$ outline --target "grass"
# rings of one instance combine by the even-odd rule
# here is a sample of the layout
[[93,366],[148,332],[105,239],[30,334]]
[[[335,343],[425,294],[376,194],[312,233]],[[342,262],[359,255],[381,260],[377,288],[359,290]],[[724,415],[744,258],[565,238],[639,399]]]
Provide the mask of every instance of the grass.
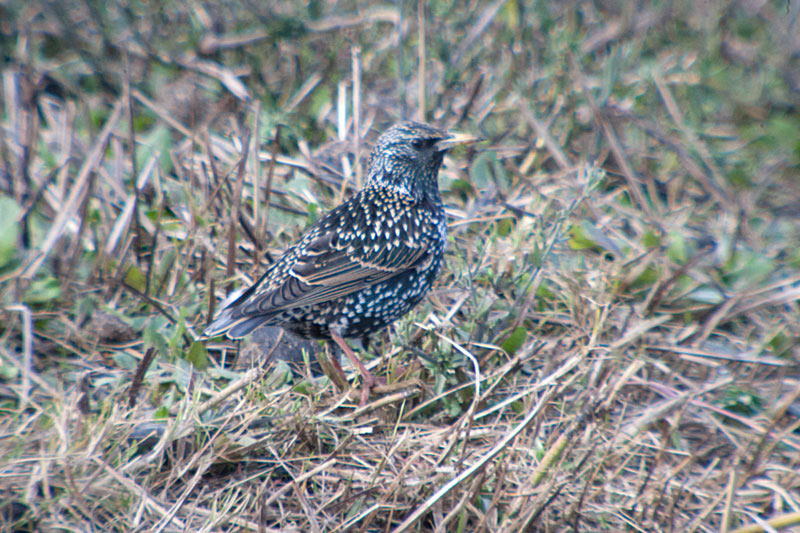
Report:
[[[762,531],[798,528],[800,514],[800,252],[800,141],[797,6],[781,2],[609,4],[505,1],[464,8],[443,0],[426,6],[424,49],[419,40],[417,2],[371,7],[366,2],[230,3],[207,6],[16,2],[1,7],[2,79],[0,154],[0,521],[4,530],[253,531]],[[362,165],[375,136],[393,121],[421,116],[440,126],[480,134],[487,142],[448,155],[440,180],[450,220],[447,266],[427,300],[388,331],[373,335],[365,356],[388,381],[363,409],[314,369],[324,346],[265,334],[238,345],[198,336],[226,293],[254,278],[311,223],[353,190],[360,178],[354,151],[354,71]],[[426,105],[420,110],[419,55],[425,54]]]

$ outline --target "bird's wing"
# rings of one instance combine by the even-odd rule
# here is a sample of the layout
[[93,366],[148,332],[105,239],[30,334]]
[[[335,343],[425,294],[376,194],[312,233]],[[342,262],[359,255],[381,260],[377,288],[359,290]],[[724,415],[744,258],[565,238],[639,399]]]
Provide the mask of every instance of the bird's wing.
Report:
[[368,207],[358,207],[361,194],[333,211],[310,230],[308,234],[278,262],[288,262],[285,267],[272,269],[276,274],[266,276],[258,288],[239,302],[240,308],[235,314],[239,316],[264,314],[331,301],[424,264],[429,255],[435,237],[430,224],[414,209],[413,200],[406,198],[385,199],[375,205],[374,195],[388,196],[390,192],[373,193],[372,201]]

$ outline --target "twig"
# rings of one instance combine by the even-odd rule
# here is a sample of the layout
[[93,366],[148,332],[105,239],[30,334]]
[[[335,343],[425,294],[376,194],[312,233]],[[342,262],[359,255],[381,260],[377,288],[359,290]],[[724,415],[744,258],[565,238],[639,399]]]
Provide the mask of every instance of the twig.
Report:
[[736,468],[734,467],[729,470],[729,481],[725,495],[725,506],[724,506],[720,529],[721,533],[727,533],[731,525],[734,496],[736,491],[737,479],[736,472]]
[[211,409],[230,396],[259,378],[259,368],[251,368],[244,373],[241,377],[217,393],[211,398],[200,404],[197,408],[197,414],[200,415]]
[[164,197],[162,196],[159,202],[159,208],[155,224],[155,228],[153,233],[151,247],[148,257],[147,269],[145,281],[145,295],[149,295],[151,287],[153,272],[161,227],[161,221],[164,209]]
[[266,250],[265,246],[261,255],[259,252],[264,244],[263,241],[269,233],[268,227],[269,219],[269,211],[276,157],[280,143],[281,125],[277,123],[272,148],[271,157],[268,170],[266,185],[263,224],[256,239],[257,241],[257,255],[255,265],[258,268],[263,254]]
[[796,525],[800,524],[800,512],[793,512],[773,517],[764,521],[764,524],[753,524],[741,527],[734,530],[730,533],[765,533],[769,531],[767,527],[774,531],[783,530]]
[[[114,469],[106,462],[101,458],[92,456],[92,460],[103,467],[107,473],[124,487],[132,493],[142,498],[148,507],[154,510],[163,517],[169,516],[168,510],[157,500],[143,487]],[[184,521],[172,516],[169,520],[177,530],[185,530],[187,526]]]
[[[138,172],[136,158],[136,149],[134,125],[133,102],[131,91],[129,53],[127,48],[123,48],[124,94],[124,100],[126,103],[126,108],[128,124],[128,132],[129,152],[132,176],[137,176]],[[138,206],[140,201],[140,189],[134,181],[134,199],[132,211],[136,237],[135,241],[135,249],[138,264],[141,264],[142,256],[142,241],[143,237]]]
[[464,56],[472,47],[476,41],[490,25],[500,10],[507,2],[506,0],[495,0],[495,2],[487,6],[480,15],[477,21],[470,29],[464,38],[460,41],[459,46],[455,53],[451,61],[453,65],[460,65]]
[[[319,465],[311,470],[296,478],[294,481],[298,485],[303,483],[304,481],[313,477],[319,473],[329,469],[335,465],[338,460],[334,456],[332,458]],[[267,507],[269,506],[281,497],[293,487],[293,484],[288,483],[276,491],[264,502],[263,506]]]
[[186,137],[191,138],[193,137],[191,130],[179,122],[173,115],[151,100],[137,89],[132,89],[131,92],[134,98],[157,114],[165,123],[173,128]]
[[354,44],[351,49],[352,70],[353,80],[353,111],[354,151],[354,160],[355,182],[358,189],[362,188],[362,170],[360,162],[360,148],[361,138],[360,115],[361,72],[360,57],[360,47]]
[[519,106],[524,117],[534,130],[538,138],[542,140],[545,146],[562,171],[569,171],[572,166],[563,152],[550,133],[546,125],[538,120],[531,109],[526,106]]
[[145,374],[156,354],[156,349],[153,347],[149,347],[146,351],[144,356],[137,367],[129,390],[129,407],[132,408],[136,405],[136,397],[143,381],[143,378]]
[[27,406],[30,397],[31,381],[31,374],[33,370],[33,318],[29,307],[21,304],[16,304],[6,307],[8,311],[20,312],[21,316],[23,340],[23,354],[22,377],[21,390],[20,409],[24,410]]
[[[341,81],[338,86],[337,101],[337,137],[339,141],[346,141],[347,135],[347,84]],[[353,172],[347,155],[342,153],[341,160],[343,178],[341,181],[337,199],[337,204],[343,200],[346,189],[350,180],[353,176]]]
[[407,110],[408,105],[407,98],[407,80],[406,71],[404,67],[405,61],[404,52],[405,48],[403,44],[403,28],[405,17],[405,6],[407,2],[402,1],[398,3],[398,20],[395,24],[395,28],[397,35],[397,45],[396,49],[397,59],[398,87],[403,88],[400,92],[400,102],[401,106],[400,113],[400,117],[402,121],[407,120],[408,111]]
[[[266,224],[261,224],[261,206],[262,204],[260,196],[261,176],[261,164],[259,155],[260,125],[260,114],[261,104],[260,100],[256,100],[254,104],[253,113],[253,134],[250,138],[250,154],[252,158],[253,208],[253,223],[255,231],[255,258],[254,267],[257,267],[260,258],[262,254],[261,245],[265,233],[262,230],[266,228]],[[263,216],[268,216],[268,199],[264,204],[264,208],[266,212]]]
[[40,250],[35,253],[34,257],[22,273],[23,278],[32,279],[66,229],[67,223],[74,214],[84,193],[91,175],[103,158],[108,140],[121,115],[124,99],[118,100],[97,139],[92,150],[85,160],[72,186],[72,190],[64,203],[61,207]]
[[[544,407],[565,386],[565,382],[559,382],[541,396],[536,404],[519,424],[505,434],[503,438],[488,452],[469,467],[461,472],[431,496],[402,522],[398,527],[394,529],[392,533],[401,533],[407,530],[412,526],[442,498],[458,485],[486,466],[486,464],[502,452],[521,432],[525,430]],[[562,370],[574,368],[580,358],[576,356],[566,362],[558,371],[563,374]]]
[[721,187],[726,180],[712,158],[706,145],[700,141],[695,133],[686,125],[679,107],[661,74],[657,69],[652,69],[653,80],[667,110],[683,135],[686,142],[695,148],[700,157],[711,173],[711,180],[703,174],[700,180],[704,187],[714,195],[720,203],[724,204],[729,210],[736,206],[731,202],[729,193]]
[[[233,206],[231,216],[229,220],[228,244],[226,274],[226,278],[232,279],[235,268],[237,221],[239,217],[241,206],[241,199],[243,188],[244,177],[249,146],[249,143],[243,143],[242,148],[242,154],[239,161],[237,172],[237,177],[233,197]],[[233,288],[232,284],[229,284],[227,292],[231,292]]]
[[424,0],[418,0],[417,12],[418,18],[418,60],[419,64],[418,83],[418,119],[422,122],[426,122],[426,53],[425,49],[426,45],[425,40],[425,4]]
[[105,248],[105,253],[110,256],[114,251],[122,236],[129,226],[137,205],[138,191],[147,185],[154,170],[158,159],[154,153],[147,162],[142,172],[138,177],[134,185],[134,193],[129,195],[122,210],[115,223],[106,241]]
[[636,176],[628,161],[623,148],[613,128],[598,105],[593,92],[584,76],[576,59],[572,58],[573,68],[580,80],[585,98],[591,109],[596,120],[601,126],[617,163],[620,167],[628,185],[628,191],[639,207],[645,214],[650,222],[655,223],[655,218],[648,202],[641,190],[642,181]]
[[481,88],[484,80],[484,74],[482,73],[478,75],[478,78],[475,82],[471,91],[467,102],[463,108],[456,123],[457,126],[463,123],[468,115]]

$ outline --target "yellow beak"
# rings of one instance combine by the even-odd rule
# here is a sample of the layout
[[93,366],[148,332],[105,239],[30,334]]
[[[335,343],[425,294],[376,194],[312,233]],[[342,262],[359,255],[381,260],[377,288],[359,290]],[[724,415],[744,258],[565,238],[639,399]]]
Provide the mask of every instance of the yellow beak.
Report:
[[450,132],[448,137],[437,142],[435,146],[438,151],[446,151],[456,146],[469,144],[481,141],[481,138],[469,134],[461,133],[456,133]]

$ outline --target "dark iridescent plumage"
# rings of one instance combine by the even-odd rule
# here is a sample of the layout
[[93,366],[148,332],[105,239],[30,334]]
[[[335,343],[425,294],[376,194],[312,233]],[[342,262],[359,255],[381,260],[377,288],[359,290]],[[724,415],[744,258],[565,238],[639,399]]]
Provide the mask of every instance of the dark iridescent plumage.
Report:
[[[355,357],[341,337],[360,337],[387,326],[406,313],[423,298],[439,271],[446,242],[446,221],[437,182],[444,152],[452,146],[474,140],[464,136],[456,136],[423,124],[407,122],[394,125],[380,137],[371,154],[367,182],[364,188],[309,228],[301,239],[281,256],[252,287],[224,309],[203,333],[210,337],[225,333],[232,338],[242,337],[261,325],[278,325],[307,337],[334,339],[351,358]],[[373,377],[364,375],[365,386]]]

